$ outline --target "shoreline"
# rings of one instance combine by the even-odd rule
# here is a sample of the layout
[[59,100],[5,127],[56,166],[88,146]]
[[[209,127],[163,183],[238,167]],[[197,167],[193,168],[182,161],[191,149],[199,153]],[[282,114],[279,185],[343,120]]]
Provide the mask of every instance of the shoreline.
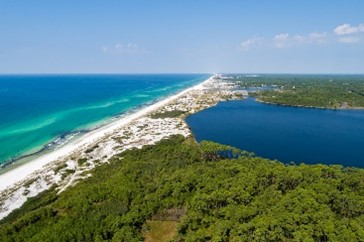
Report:
[[[204,82],[208,80],[213,77],[213,75],[206,79],[205,79],[189,87],[182,89],[176,91],[166,95],[136,106],[126,111],[117,114],[111,117],[96,122],[87,128],[83,128],[78,130],[70,131],[59,136],[54,137],[54,139],[47,143],[41,146],[33,152],[25,153],[20,156],[4,162],[0,164],[0,181],[1,183],[1,176],[6,173],[46,155],[54,152],[61,148],[70,144],[78,140],[83,138],[88,133],[103,129],[103,128],[131,115],[136,113],[145,108],[153,105],[167,98],[172,97],[177,94],[187,89],[191,88]],[[57,141],[64,138],[64,142],[57,144]],[[0,193],[2,188],[0,183]],[[71,136],[71,137],[67,139],[67,136]]]
[[0,175],[0,192],[7,190],[26,179],[34,173],[40,170],[47,165],[66,157],[79,150],[87,147],[111,135],[115,131],[129,124],[137,119],[145,116],[152,112],[153,112],[164,106],[170,102],[177,99],[187,93],[193,90],[197,90],[214,78],[212,75],[211,77],[197,84],[182,90],[176,93],[161,99],[149,105],[143,106],[139,109],[126,114],[122,117],[110,123],[90,131],[74,140],[72,140],[59,148],[31,160]]
[[[299,108],[316,109],[326,110],[337,111],[363,111],[364,109],[364,107],[357,107],[339,108],[334,108],[326,107],[314,106],[296,105],[280,103],[276,103],[262,100],[257,97],[253,97],[258,102],[270,105],[282,106]],[[251,97],[253,96],[249,96]]]

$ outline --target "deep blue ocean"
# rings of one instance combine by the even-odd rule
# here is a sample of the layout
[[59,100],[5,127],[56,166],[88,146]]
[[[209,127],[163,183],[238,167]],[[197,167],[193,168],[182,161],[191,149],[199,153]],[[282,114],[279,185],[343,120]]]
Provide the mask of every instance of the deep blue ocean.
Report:
[[286,163],[293,161],[297,163],[303,162],[310,163],[340,164],[348,166],[364,167],[364,110],[336,110],[292,107],[265,104],[257,102],[251,97],[243,101],[234,101],[222,102],[215,106],[188,117],[187,121],[198,141],[209,140],[237,147],[254,153],[260,156],[272,159],[277,159]]
[[0,164],[19,157],[36,152],[51,146],[61,145],[75,134],[86,131],[110,120],[111,118],[150,103],[207,79],[210,75],[202,74],[168,74],[158,75],[153,75],[4,75],[0,76]]

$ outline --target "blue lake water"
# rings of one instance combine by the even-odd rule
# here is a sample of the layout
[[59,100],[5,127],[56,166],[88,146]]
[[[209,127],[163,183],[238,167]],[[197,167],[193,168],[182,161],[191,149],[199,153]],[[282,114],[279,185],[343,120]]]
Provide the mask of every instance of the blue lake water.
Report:
[[303,162],[310,163],[340,164],[348,166],[364,167],[364,110],[335,110],[291,107],[265,104],[257,102],[251,97],[243,101],[234,101],[222,102],[215,106],[195,114],[187,118],[187,122],[190,126],[197,140],[209,140],[237,147],[255,153],[260,156],[273,159],[277,159],[286,163],[293,161],[297,163]]
[[202,74],[196,74],[174,75],[170,74],[160,75],[153,75],[6,75],[0,76],[0,164],[15,158],[44,149],[45,144],[54,141],[55,145],[65,140],[72,134],[92,128],[101,123],[121,114],[150,103],[207,79],[210,75]]

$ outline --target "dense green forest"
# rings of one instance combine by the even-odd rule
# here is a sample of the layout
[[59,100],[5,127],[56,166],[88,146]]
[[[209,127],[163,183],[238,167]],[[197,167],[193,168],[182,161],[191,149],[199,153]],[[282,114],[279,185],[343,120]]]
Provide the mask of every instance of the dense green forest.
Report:
[[262,75],[258,77],[245,76],[239,75],[241,76],[233,76],[235,81],[242,87],[260,87],[259,91],[254,94],[259,100],[279,104],[298,106],[333,108],[364,108],[364,75]]
[[186,139],[181,136],[174,136],[153,146],[147,146],[139,150],[130,150],[111,158],[110,163],[101,166],[92,171],[92,176],[60,194],[53,189],[27,201],[25,205],[0,222],[0,241],[142,241],[152,226],[163,228],[163,221],[174,220],[176,230],[172,233],[174,241],[364,241],[364,170],[339,166],[315,165],[289,165],[276,161],[264,159],[234,148],[210,142],[197,143],[191,138]]

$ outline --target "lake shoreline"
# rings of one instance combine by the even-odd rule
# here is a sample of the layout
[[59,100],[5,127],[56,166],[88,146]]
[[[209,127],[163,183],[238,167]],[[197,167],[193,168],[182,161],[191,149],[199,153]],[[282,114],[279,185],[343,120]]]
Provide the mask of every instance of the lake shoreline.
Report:
[[364,119],[364,110],[357,110],[341,109],[337,110],[313,108],[303,108],[291,106],[271,104],[257,101],[252,96],[242,101],[223,102],[211,108],[191,116],[187,120],[198,141],[208,140],[256,153],[258,156],[278,160],[284,163],[290,162],[312,164],[322,163],[327,164],[338,164],[348,167],[364,167],[363,163],[361,158],[364,154],[361,148],[364,144],[363,140],[364,130],[362,123]]
[[314,109],[332,110],[334,111],[337,110],[357,110],[361,111],[364,110],[364,107],[354,107],[338,108],[322,107],[318,106],[314,106],[296,105],[280,103],[276,103],[267,101],[264,101],[258,98],[259,97],[254,97],[257,102],[264,103],[270,105],[284,106],[291,107],[303,108]]

